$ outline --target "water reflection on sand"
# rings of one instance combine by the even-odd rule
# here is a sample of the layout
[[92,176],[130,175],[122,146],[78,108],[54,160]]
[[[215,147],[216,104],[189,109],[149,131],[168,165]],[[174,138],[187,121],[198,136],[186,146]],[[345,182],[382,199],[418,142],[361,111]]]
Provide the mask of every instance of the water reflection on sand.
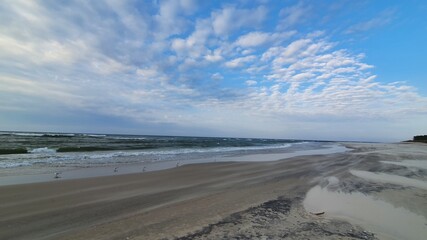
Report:
[[338,191],[331,191],[326,188],[316,186],[308,192],[304,201],[304,206],[308,212],[325,212],[325,217],[335,217],[345,219],[360,225],[366,229],[379,234],[379,237],[389,239],[424,239],[427,235],[426,218],[401,207],[396,208],[389,203],[359,192],[345,193]]

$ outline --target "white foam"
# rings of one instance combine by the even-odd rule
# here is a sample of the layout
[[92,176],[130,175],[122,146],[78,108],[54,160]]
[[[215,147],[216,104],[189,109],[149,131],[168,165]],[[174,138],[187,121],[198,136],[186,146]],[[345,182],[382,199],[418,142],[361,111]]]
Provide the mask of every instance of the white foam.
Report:
[[27,161],[19,162],[2,161],[0,161],[0,168],[13,168],[26,166],[30,166],[33,164]]
[[38,148],[30,150],[29,152],[35,154],[43,154],[50,153],[48,154],[56,153],[56,151],[57,150],[46,147],[42,147],[44,148]]
[[108,135],[98,134],[82,134],[83,136],[94,137],[105,137]]
[[261,146],[247,147],[229,147],[207,148],[187,148],[167,150],[157,150],[135,151],[125,151],[100,153],[94,154],[87,154],[83,156],[88,159],[106,158],[123,157],[139,156],[148,155],[171,155],[180,154],[203,153],[227,152],[236,151],[253,150],[276,149],[287,148],[291,146],[291,144],[282,144],[280,145]]
[[120,137],[112,136],[108,136],[109,139],[124,140],[144,140],[148,138],[145,137]]
[[75,136],[75,134],[59,133],[45,133],[47,134],[43,134],[43,136],[54,137],[62,137],[62,136],[66,137],[70,137]]
[[42,136],[45,134],[37,133],[19,133],[13,132],[15,133],[11,133],[12,135],[21,136]]

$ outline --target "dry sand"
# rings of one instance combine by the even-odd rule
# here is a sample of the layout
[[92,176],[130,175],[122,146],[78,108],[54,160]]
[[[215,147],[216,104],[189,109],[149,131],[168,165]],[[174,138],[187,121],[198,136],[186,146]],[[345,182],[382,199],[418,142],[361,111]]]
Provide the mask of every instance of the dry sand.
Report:
[[[295,157],[280,161],[257,163],[214,163],[187,165],[168,170],[124,175],[7,186],[0,186],[0,239],[326,239],[415,239],[419,236],[426,236],[427,193],[425,189],[399,182],[396,177],[392,182],[376,178],[365,178],[361,175],[356,176],[350,171],[363,171],[381,176],[385,174],[416,180],[418,184],[427,181],[427,170],[418,166],[420,162],[412,162],[410,167],[406,161],[427,161],[427,145],[417,144],[351,144],[345,144],[354,150],[350,152],[325,155]],[[374,219],[372,213],[365,208],[374,206],[383,205],[390,216],[403,220],[366,225],[363,221]],[[415,224],[418,228],[407,227],[408,212]],[[340,201],[348,198],[351,203],[348,207]],[[311,214],[310,211],[326,213],[319,215]],[[337,204],[322,204],[326,201]]]

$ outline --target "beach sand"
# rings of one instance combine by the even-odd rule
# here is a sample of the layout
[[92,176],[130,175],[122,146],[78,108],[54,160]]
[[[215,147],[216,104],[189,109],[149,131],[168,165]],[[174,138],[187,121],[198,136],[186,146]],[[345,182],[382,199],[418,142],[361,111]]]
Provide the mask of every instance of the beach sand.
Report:
[[[91,178],[54,181],[41,183],[0,186],[0,239],[326,239],[416,239],[420,236],[426,236],[427,191],[422,184],[427,182],[427,170],[423,167],[427,157],[427,144],[384,144],[342,143],[354,151],[324,155],[300,156],[279,161],[265,162],[224,162],[187,165],[160,171]],[[401,221],[385,221],[392,217]],[[368,211],[379,208],[382,212]]]

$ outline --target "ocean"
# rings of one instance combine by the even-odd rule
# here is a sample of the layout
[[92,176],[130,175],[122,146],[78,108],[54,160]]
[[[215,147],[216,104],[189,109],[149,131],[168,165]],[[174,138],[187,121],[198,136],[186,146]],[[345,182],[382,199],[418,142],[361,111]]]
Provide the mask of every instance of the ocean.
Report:
[[155,162],[162,161],[190,161],[195,159],[218,158],[225,156],[274,152],[317,149],[322,147],[321,142],[302,140],[280,139],[240,138],[212,137],[153,136],[137,135],[93,134],[68,133],[0,132],[0,168],[17,168],[29,166],[68,167],[86,167],[133,163]]

